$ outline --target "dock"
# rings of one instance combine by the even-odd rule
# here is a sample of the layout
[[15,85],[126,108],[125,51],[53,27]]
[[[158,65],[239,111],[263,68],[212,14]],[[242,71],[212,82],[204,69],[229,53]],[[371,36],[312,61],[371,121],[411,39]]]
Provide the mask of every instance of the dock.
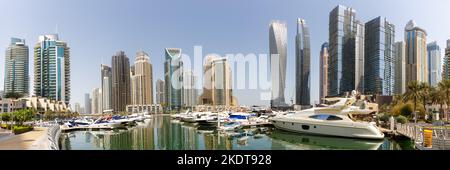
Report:
[[244,128],[259,127],[273,127],[273,124],[269,122],[257,122],[253,123],[244,123],[240,125],[242,127],[240,128]]
[[117,129],[119,128],[105,127],[82,127],[78,126],[72,127],[61,126],[61,131],[64,132],[75,131],[80,130],[80,131],[97,130],[110,130]]

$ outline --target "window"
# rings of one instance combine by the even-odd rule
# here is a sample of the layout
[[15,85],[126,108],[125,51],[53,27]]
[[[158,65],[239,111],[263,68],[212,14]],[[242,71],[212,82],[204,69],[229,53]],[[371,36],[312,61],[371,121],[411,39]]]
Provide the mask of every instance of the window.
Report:
[[307,125],[302,125],[302,129],[305,130],[309,130],[311,128]]
[[337,116],[332,115],[328,115],[322,114],[320,115],[315,115],[308,117],[310,118],[320,120],[326,120],[330,121],[331,119],[331,121],[336,120],[343,120],[343,119]]
[[326,119],[329,120],[344,120],[342,118],[332,115],[331,115]]

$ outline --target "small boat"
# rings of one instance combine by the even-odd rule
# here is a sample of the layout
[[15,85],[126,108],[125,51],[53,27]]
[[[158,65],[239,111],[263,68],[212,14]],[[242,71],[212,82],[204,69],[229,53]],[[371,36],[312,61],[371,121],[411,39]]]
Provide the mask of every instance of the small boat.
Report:
[[106,128],[113,129],[118,128],[122,125],[121,124],[116,122],[112,122],[108,121],[103,118],[100,118],[96,120],[96,121],[89,125],[89,128]]
[[239,128],[241,124],[237,122],[230,122],[226,123],[218,128],[221,130],[226,131],[233,131]]
[[237,143],[240,145],[248,145],[248,136],[242,136],[244,137],[239,137],[241,138],[237,139]]

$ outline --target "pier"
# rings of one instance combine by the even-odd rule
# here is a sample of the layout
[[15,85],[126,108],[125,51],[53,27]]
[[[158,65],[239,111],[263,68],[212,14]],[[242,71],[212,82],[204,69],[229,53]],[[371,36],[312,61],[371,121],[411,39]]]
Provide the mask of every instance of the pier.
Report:
[[[450,149],[450,126],[433,126],[430,124],[415,124],[411,123],[407,124],[401,124],[399,123],[395,125],[395,131],[388,130],[383,132],[397,136],[399,135],[404,136],[414,141],[416,148],[420,150],[443,150]],[[425,130],[427,130],[430,136],[426,137]]]

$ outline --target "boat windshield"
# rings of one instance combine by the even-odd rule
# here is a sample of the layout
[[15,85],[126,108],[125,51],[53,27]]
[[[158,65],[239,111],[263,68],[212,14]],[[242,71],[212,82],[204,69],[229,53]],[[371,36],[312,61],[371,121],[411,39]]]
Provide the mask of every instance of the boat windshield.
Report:
[[309,118],[321,120],[333,121],[336,120],[343,120],[343,119],[337,116],[333,115],[319,114],[321,115],[314,115],[309,117]]

